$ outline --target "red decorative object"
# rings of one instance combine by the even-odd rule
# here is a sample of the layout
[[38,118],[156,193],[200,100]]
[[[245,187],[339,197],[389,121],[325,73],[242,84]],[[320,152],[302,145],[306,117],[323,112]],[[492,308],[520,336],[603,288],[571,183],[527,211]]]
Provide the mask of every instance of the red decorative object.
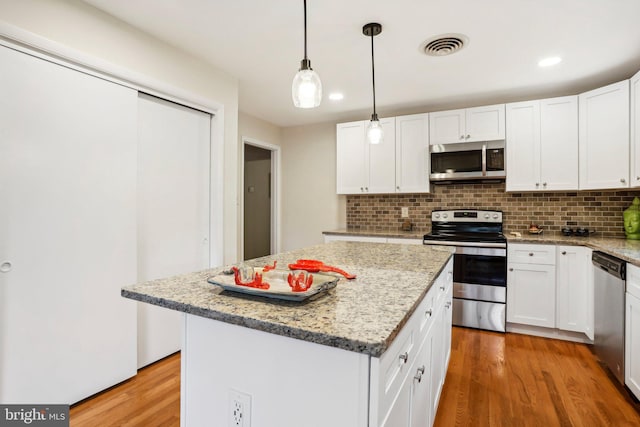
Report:
[[313,275],[308,274],[306,278],[304,273],[300,272],[297,276],[292,273],[288,273],[288,282],[293,292],[303,292],[309,289],[313,282]]
[[347,272],[336,267],[330,266],[325,264],[321,261],[315,260],[299,259],[293,264],[288,265],[289,269],[294,270],[304,270],[310,272],[333,272],[338,273],[342,275],[346,278],[350,280],[355,279],[357,276],[347,273]]
[[269,271],[274,270],[276,267],[277,261],[275,261],[274,260],[273,265],[269,266],[270,265],[265,265],[263,269],[263,273],[265,273]]
[[[236,285],[240,286],[244,286],[262,289],[269,289],[270,287],[269,283],[262,281],[262,275],[259,273],[255,273],[255,276],[253,280],[254,281],[243,283],[240,277],[240,272],[238,268],[234,266],[232,269],[234,272],[234,278]],[[274,267],[275,269],[275,264]]]

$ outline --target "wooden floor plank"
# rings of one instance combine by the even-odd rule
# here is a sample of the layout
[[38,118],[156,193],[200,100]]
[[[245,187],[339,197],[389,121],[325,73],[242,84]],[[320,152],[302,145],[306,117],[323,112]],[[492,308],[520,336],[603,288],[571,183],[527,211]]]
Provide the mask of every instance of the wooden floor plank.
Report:
[[[573,426],[578,427],[640,426],[640,406],[630,398],[628,393],[613,380],[602,367],[586,345],[509,333],[505,334],[453,327],[451,359],[435,422],[436,427],[466,426],[483,427]],[[180,419],[180,354],[178,353],[139,371],[137,376],[121,384],[73,406],[70,412],[71,427],[116,426],[157,426],[178,427]]]
[[592,427],[605,426],[640,426],[640,406],[630,398],[628,392],[611,379],[586,345],[556,340],[509,333],[505,334],[454,327],[453,331],[451,360],[435,422],[436,427],[465,426],[576,426]]

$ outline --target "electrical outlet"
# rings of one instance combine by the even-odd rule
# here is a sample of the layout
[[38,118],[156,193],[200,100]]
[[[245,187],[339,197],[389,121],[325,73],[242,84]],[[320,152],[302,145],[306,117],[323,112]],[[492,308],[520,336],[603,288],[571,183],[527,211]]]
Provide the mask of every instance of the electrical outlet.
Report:
[[401,207],[401,217],[404,218],[408,218],[409,216],[408,207]]
[[229,427],[250,427],[251,417],[251,395],[235,390],[231,389],[229,391]]

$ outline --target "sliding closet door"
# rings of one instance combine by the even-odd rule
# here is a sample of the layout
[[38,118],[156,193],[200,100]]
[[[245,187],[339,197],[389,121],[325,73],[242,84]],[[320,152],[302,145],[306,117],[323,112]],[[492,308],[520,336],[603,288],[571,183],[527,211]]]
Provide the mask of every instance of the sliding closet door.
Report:
[[0,46],[0,403],[73,403],[136,374],[136,304],[120,296],[120,287],[136,282],[136,177],[137,91]]
[[[209,266],[209,241],[210,135],[211,115],[152,97],[141,94],[139,98],[138,165],[138,282],[205,269]],[[138,307],[138,366],[142,367],[180,349],[181,343],[181,314],[175,311],[140,303]]]

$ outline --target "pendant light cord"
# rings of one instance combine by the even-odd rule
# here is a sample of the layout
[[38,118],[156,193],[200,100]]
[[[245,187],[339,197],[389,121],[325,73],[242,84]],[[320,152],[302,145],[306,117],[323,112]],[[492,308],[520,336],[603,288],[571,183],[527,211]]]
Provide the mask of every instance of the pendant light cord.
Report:
[[374,33],[372,29],[371,34],[371,47],[372,69],[372,77],[373,99],[373,116],[377,121],[376,106],[375,83],[375,74],[374,53]]
[[304,8],[304,59],[306,60],[308,59],[307,54],[307,13],[306,0],[303,0]]

